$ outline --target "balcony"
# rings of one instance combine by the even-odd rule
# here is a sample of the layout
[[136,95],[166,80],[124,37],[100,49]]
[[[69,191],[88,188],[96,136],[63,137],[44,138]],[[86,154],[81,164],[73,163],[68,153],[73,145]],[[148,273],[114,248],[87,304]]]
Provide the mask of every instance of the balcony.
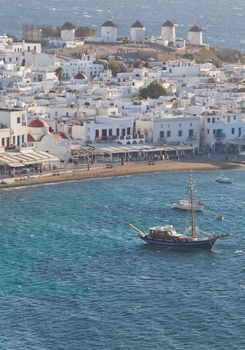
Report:
[[95,140],[96,143],[101,143],[105,142],[103,143],[110,142],[116,142],[117,137],[112,135],[113,136],[108,136],[96,137]]
[[117,137],[116,142],[118,142],[124,145],[129,144],[134,144],[145,143],[145,135],[141,134],[133,134],[135,135],[118,136]]
[[95,137],[95,142],[98,143],[116,142],[120,143],[124,145],[128,144],[132,144],[145,143],[145,136],[141,134],[134,134],[136,135],[131,136],[133,135],[118,136],[114,135],[109,136]]
[[225,139],[226,135],[225,133],[215,133],[214,136],[216,141],[223,141]]
[[198,140],[197,136],[188,136],[187,139],[189,141],[197,141]]

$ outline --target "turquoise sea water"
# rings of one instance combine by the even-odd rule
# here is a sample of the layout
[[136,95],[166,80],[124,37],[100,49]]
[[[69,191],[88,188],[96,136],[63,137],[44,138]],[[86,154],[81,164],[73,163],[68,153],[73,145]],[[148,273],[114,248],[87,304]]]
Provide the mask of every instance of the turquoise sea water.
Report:
[[[61,184],[0,191],[1,204],[0,217],[0,349],[72,350],[119,349],[125,350],[172,349],[180,350],[199,349],[217,350],[245,348],[245,310],[244,306],[245,286],[245,258],[244,219],[245,215],[244,194],[245,188],[244,171],[228,171],[224,173],[233,178],[235,183],[228,185],[214,183],[218,172],[194,172],[193,176],[197,186],[197,194],[206,205],[206,211],[197,215],[198,222],[203,229],[229,230],[232,234],[226,239],[217,241],[212,252],[195,252],[191,253],[152,249],[141,241],[127,223],[132,223],[145,229],[152,225],[174,224],[180,226],[189,225],[189,214],[170,209],[171,202],[185,194],[188,181],[188,172],[157,173],[107,179],[100,179]],[[219,213],[226,217],[223,222],[215,220]]]

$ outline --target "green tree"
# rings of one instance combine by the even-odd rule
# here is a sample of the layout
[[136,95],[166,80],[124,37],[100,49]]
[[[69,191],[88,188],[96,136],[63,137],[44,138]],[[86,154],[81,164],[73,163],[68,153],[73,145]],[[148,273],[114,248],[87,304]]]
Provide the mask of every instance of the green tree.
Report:
[[113,76],[115,76],[118,74],[116,73],[126,72],[126,69],[123,63],[117,60],[112,60],[106,67],[106,68],[111,70]]
[[64,72],[62,67],[59,67],[55,70],[55,74],[58,79],[59,83],[61,84],[62,79],[64,75]]
[[157,81],[153,81],[148,85],[147,86],[142,88],[139,90],[139,94],[140,98],[145,99],[149,98],[156,99],[160,97],[161,96],[166,95],[166,89],[164,88],[163,87],[161,83]]

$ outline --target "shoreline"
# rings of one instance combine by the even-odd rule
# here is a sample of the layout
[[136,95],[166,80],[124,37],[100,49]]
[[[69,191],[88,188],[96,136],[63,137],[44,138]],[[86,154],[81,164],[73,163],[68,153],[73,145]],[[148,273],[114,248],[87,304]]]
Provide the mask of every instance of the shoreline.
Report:
[[71,182],[90,179],[97,179],[109,177],[125,176],[130,175],[148,173],[172,171],[188,171],[186,170],[203,171],[221,170],[230,169],[245,169],[245,163],[241,162],[223,161],[195,162],[167,161],[162,162],[138,163],[125,163],[123,166],[118,164],[113,164],[109,167],[104,164],[100,166],[91,166],[89,170],[85,167],[80,169],[71,169],[67,170],[61,169],[51,173],[33,175],[2,179],[2,183],[0,189],[4,189],[24,187],[46,184],[53,184],[67,182]]

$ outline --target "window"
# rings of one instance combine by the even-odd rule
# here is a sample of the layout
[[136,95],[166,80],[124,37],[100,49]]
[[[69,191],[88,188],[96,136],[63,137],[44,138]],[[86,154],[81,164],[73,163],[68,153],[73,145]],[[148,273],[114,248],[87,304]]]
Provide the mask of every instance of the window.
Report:
[[160,139],[163,139],[164,137],[164,131],[160,131]]
[[95,130],[95,138],[98,138],[99,136],[99,130],[97,130],[99,129]]
[[207,118],[207,123],[210,123],[210,118]]
[[212,118],[212,123],[215,123],[215,118]]
[[15,135],[14,137],[13,135],[13,143],[15,146],[16,139]]
[[207,134],[211,133],[210,132],[209,128],[208,130],[207,128]]
[[21,117],[22,121],[22,126],[26,126],[25,115],[22,115],[22,119]]
[[17,117],[17,123],[20,124],[21,120],[21,118],[19,117]]
[[112,136],[112,129],[109,129],[109,136]]
[[17,138],[17,146],[20,146],[20,135],[18,135]]
[[171,131],[167,131],[167,137],[171,137]]
[[129,126],[127,129],[127,135],[130,135],[130,131],[131,131]]
[[118,127],[116,130],[116,135],[119,136],[120,134],[120,129]]
[[235,134],[235,128],[232,128],[231,130],[231,134]]
[[193,129],[189,129],[189,137],[193,137],[194,133]]
[[22,144],[24,144],[25,140],[25,138],[23,134],[22,137],[22,142],[21,140]]
[[178,132],[178,136],[181,137],[182,137],[182,130],[179,130]]
[[2,146],[5,146],[5,140],[6,139],[2,138]]

